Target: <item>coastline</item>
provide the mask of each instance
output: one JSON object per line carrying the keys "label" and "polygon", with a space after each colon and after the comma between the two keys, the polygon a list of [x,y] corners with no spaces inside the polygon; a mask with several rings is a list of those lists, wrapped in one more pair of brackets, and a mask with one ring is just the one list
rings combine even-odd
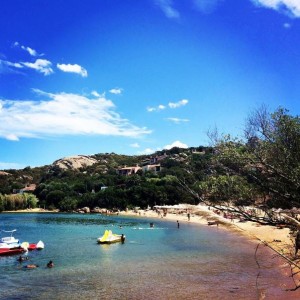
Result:
{"label": "coastline", "polygon": [[8,211],[4,211],[1,213],[56,213],[60,211],[56,209],[57,210],[49,210],[41,208],[30,208],[26,209],[18,210]]}
{"label": "coastline", "polygon": [[[190,223],[194,223],[208,226],[208,222],[217,222],[219,228],[239,232],[250,239],[260,241],[265,243],[280,253],[291,258],[291,254],[294,250],[294,238],[290,233],[290,229],[285,227],[281,228],[278,228],[274,226],[266,225],[261,225],[254,222],[248,221],[241,222],[237,219],[227,219],[222,216],[215,213],[205,205],[194,206],[190,216],[190,220],[188,220],[187,213],[176,213],[168,212],[166,215],[160,214],[153,210],[140,210],[134,211],[132,210],[119,212],[119,215],[139,217],[162,219],[168,220],[176,222],[178,220],[180,224]],[[33,208],[31,209],[27,209],[12,211],[4,211],[1,213],[58,213],[60,210],[49,210],[41,208]],[[211,226],[217,226],[216,224]]]}
{"label": "coastline", "polygon": [[[261,225],[257,223],[249,221],[245,221],[241,222],[237,219],[227,219],[211,210],[205,205],[192,206],[193,207],[190,213],[190,220],[188,220],[187,213],[182,213],[168,212],[166,215],[160,214],[153,210],[140,210],[134,211],[132,210],[119,212],[119,215],[149,218],[163,219],[176,222],[178,220],[180,224],[194,223],[208,226],[208,222],[212,222],[212,226],[216,226],[217,222],[220,229],[235,231],[245,236],[249,239],[255,241],[259,241],[270,247],[270,248],[289,259],[293,259],[294,251],[294,238],[291,234],[289,228],[283,227],[278,228],[274,226],[266,225]],[[41,208],[34,208],[32,209],[28,209],[13,211],[5,211],[1,213],[58,213],[60,210],[49,210]],[[299,259],[295,260],[295,263],[300,265],[300,252],[299,254]]]}
{"label": "coastline", "polygon": [[[280,228],[268,225],[260,225],[256,223],[248,221],[241,222],[239,219],[228,219],[216,213],[208,207],[204,205],[199,205],[197,206],[189,207],[190,215],[190,219],[189,221],[187,211],[177,211],[169,212],[165,215],[156,211],[150,209],[146,210],[136,210],[122,211],[118,213],[112,213],[111,215],[125,216],[139,218],[152,218],[155,226],[155,220],[165,220],[180,224],[180,228],[184,228],[185,225],[189,223],[198,224],[202,226],[214,227],[214,231],[218,226],[218,230],[230,231],[246,237],[250,241],[257,245],[257,249],[259,245],[264,245],[269,248],[268,255],[273,258],[281,256],[283,258],[278,260],[278,268],[283,275],[287,278],[291,278],[291,270],[290,265],[293,265],[293,273],[296,274],[293,278],[293,282],[298,286],[300,282],[300,254],[299,252],[295,260],[294,251],[294,238],[291,234],[289,228]],[[45,210],[40,208],[15,211],[6,211],[3,213],[58,213],[58,210]],[[212,222],[214,225],[208,225],[208,222]],[[253,250],[254,257],[257,252]],[[278,282],[279,286],[282,282]]]}
{"label": "coastline", "polygon": [[[198,205],[194,211],[190,213],[190,220],[188,220],[187,213],[168,213],[164,216],[160,215],[155,211],[151,210],[139,210],[136,212],[132,210],[126,212],[124,211],[120,212],[120,215],[126,215],[130,216],[163,219],[176,222],[178,220],[180,224],[194,223],[209,226],[208,221],[219,225],[212,225],[224,230],[228,230],[238,232],[251,240],[260,242],[266,245],[279,254],[283,256],[287,259],[292,260],[294,255],[294,238],[291,234],[289,228],[283,227],[278,228],[270,225],[261,225],[257,223],[249,221],[245,221],[241,222],[237,219],[227,219],[215,213],[206,206],[204,205]],[[293,262],[300,265],[300,255],[298,259]]]}

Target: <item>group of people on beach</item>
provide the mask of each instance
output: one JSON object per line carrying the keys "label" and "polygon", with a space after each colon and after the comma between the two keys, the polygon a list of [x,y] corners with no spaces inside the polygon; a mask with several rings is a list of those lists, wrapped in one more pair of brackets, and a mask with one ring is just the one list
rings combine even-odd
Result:
{"label": "group of people on beach", "polygon": [[[29,269],[34,269],[39,267],[39,265],[35,264],[28,264],[24,266],[24,268]],[[26,256],[18,256],[20,257],[16,260],[21,263],[30,259]],[[52,260],[51,260],[47,263],[46,267],[49,268],[53,268],[54,266],[54,264]]]}

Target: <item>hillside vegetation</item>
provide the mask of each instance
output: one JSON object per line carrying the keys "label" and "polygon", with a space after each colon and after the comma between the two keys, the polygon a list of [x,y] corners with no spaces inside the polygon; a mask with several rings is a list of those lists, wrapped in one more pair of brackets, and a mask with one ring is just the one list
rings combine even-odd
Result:
{"label": "hillside vegetation", "polygon": [[[280,108],[272,114],[262,107],[249,116],[245,130],[245,138],[239,139],[226,135],[219,136],[217,131],[208,133],[213,143],[212,147],[196,147],[185,149],[176,148],[156,152],[152,155],[133,156],[119,155],[114,153],[96,154],[92,156],[78,156],[56,160],[52,165],[35,168],[26,167],[22,170],[5,170],[0,173],[0,210],[32,206],[38,202],[39,207],[52,208],[57,208],[63,211],[69,211],[86,206],[92,208],[97,207],[113,209],[122,209],[136,207],[146,208],[156,205],[172,205],[180,203],[197,204],[202,201],[210,205],[230,205],[236,207],[241,207],[247,205],[269,208],[287,208],[300,207],[300,119],[289,114],[287,110]],[[36,200],[18,199],[10,195],[31,184],[37,184],[34,193]],[[123,167],[144,167],[152,163],[161,166],[155,170],[136,168],[132,175],[117,174],[117,170]],[[10,205],[12,200],[19,205]]]}

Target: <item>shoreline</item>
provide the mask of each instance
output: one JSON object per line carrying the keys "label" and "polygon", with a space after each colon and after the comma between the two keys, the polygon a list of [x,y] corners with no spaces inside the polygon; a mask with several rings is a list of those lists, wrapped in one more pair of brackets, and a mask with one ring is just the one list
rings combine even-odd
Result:
{"label": "shoreline", "polygon": [[[120,215],[160,219],[176,222],[178,220],[180,224],[194,223],[209,226],[217,226],[222,229],[237,232],[243,235],[253,241],[258,241],[266,245],[279,254],[290,260],[293,260],[294,248],[294,237],[290,234],[290,229],[285,227],[279,228],[269,225],[261,225],[257,223],[249,221],[245,221],[241,222],[237,219],[227,219],[215,213],[206,206],[204,205],[199,205],[196,210],[190,213],[190,221],[186,213],[181,214],[177,213],[168,213],[163,217],[153,210],[139,210],[138,212],[130,211],[126,212],[124,211],[120,212]],[[300,265],[300,253],[298,253],[295,263]],[[208,225],[208,222],[212,222],[213,225]]]}
{"label": "shoreline", "polygon": [[49,210],[41,208],[34,208],[30,209],[31,208],[27,209],[6,211],[2,211],[1,213],[56,213],[60,211],[56,209],[57,210]]}
{"label": "shoreline", "polygon": [[[245,221],[241,222],[237,219],[227,219],[215,213],[206,206],[204,205],[198,205],[197,210],[190,214],[190,219],[189,221],[187,213],[180,214],[172,213],[167,213],[164,217],[159,216],[157,212],[150,210],[145,211],[141,210],[137,212],[131,211],[125,212],[121,212],[120,215],[127,216],[132,216],[144,218],[151,218],[179,222],[180,225],[190,223],[208,226],[216,226],[222,230],[231,231],[243,236],[250,241],[257,244],[256,251],[261,244],[268,247],[270,251],[283,260],[283,263],[278,266],[282,271],[284,275],[289,276],[293,273],[294,274],[293,278],[295,285],[300,286],[300,250],[295,258],[295,249],[294,242],[295,238],[291,234],[289,228],[283,227],[277,227],[269,225],[263,225],[249,221]],[[214,225],[208,225],[211,220]],[[289,271],[292,273],[288,275]]]}
{"label": "shoreline", "polygon": [[[163,219],[165,220],[177,222],[177,219],[180,224],[194,223],[209,226],[207,222],[212,222],[212,226],[217,226],[222,229],[238,232],[254,242],[255,240],[265,244],[280,254],[285,256],[289,259],[293,259],[294,247],[294,238],[291,234],[289,228],[283,227],[284,228],[279,228],[269,225],[261,225],[257,223],[249,221],[240,222],[238,219],[227,219],[215,213],[205,205],[199,205],[194,207],[192,212],[190,212],[190,220],[188,220],[187,213],[176,213],[168,212],[166,215],[160,214],[153,210],[142,210],[134,211],[132,210],[119,212],[118,215],[123,216],[131,216],[145,218]],[[48,210],[41,208],[35,208],[33,209],[28,209],[12,211],[4,211],[1,213],[58,213],[60,210]],[[300,268],[300,252],[294,262],[298,263]]]}
{"label": "shoreline", "polygon": [[[217,223],[220,228],[228,230],[237,231],[246,236],[250,239],[264,242],[272,246],[277,251],[281,253],[287,253],[287,250],[291,251],[290,247],[294,248],[294,238],[291,236],[289,228],[284,227],[282,228],[276,228],[275,226],[267,225],[261,225],[257,223],[249,221],[241,222],[237,219],[227,219],[215,213],[205,205],[199,205],[194,207],[194,210],[190,214],[190,220],[188,220],[187,213],[175,213],[169,212],[165,215],[159,214],[153,210],[141,210],[135,211],[131,210],[127,211],[120,211],[117,215],[161,219],[168,220],[176,222],[178,220],[181,224],[190,223],[200,224],[208,226],[208,222],[212,222],[211,226],[218,226],[214,223]],[[60,210],[49,210],[41,208],[34,208],[32,209],[27,209],[12,211],[4,211],[1,213],[58,213]]]}

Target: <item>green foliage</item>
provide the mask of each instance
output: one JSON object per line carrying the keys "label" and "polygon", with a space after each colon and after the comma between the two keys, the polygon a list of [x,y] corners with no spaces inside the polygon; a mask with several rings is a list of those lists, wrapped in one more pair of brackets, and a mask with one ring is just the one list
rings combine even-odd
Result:
{"label": "green foliage", "polygon": [[35,208],[38,202],[38,200],[35,195],[25,193],[23,194],[14,194],[4,195],[0,194],[0,213],[1,211],[10,210],[15,210],[31,208]]}
{"label": "green foliage", "polygon": [[[229,136],[224,136],[216,141],[215,150],[215,154],[212,161],[213,165],[213,175],[220,186],[211,185],[211,190],[207,189],[206,193],[211,197],[215,194],[215,189],[219,190],[220,196],[216,195],[215,199],[223,199],[232,200],[231,194],[225,195],[221,174],[230,178],[239,178],[239,185],[243,186],[243,189],[236,191],[233,188],[233,194],[238,195],[241,190],[246,195],[251,195],[250,203],[257,203],[258,200],[267,199],[266,203],[273,207],[287,207],[300,206],[300,121],[299,117],[294,117],[288,114],[288,111],[280,108],[272,114],[268,113],[264,107],[256,111],[248,118],[246,130],[245,129],[247,142],[233,138]],[[226,187],[230,184],[227,179]],[[208,179],[209,186],[211,179]]]}
{"label": "green foliage", "polygon": [[34,195],[29,193],[25,193],[23,194],[25,198],[27,203],[27,207],[30,208],[36,208],[39,201],[37,197]]}
{"label": "green foliage", "polygon": [[58,208],[62,211],[71,212],[75,210],[77,206],[77,202],[76,199],[70,197],[66,197],[58,203]]}

